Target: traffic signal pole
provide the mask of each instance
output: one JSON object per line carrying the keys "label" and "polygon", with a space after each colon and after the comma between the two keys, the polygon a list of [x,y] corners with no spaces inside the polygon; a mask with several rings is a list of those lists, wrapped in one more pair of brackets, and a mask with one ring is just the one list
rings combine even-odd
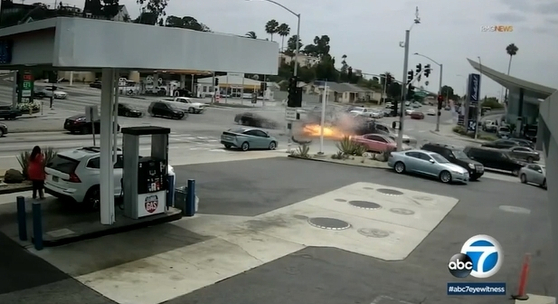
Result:
{"label": "traffic signal pole", "polygon": [[410,29],[405,31],[404,54],[404,58],[403,73],[401,95],[401,111],[399,124],[399,128],[397,140],[397,150],[400,151],[402,150],[403,135],[405,115],[405,106],[406,108],[405,102],[407,82],[407,75],[409,55],[409,47],[410,33]]}
{"label": "traffic signal pole", "polygon": [[[440,70],[439,89],[439,95],[442,95],[442,90],[443,72],[443,64],[440,64]],[[436,113],[436,127],[435,131],[438,132],[440,131],[440,117],[441,111],[439,108]],[[449,102],[449,100],[446,100],[446,102]]]}

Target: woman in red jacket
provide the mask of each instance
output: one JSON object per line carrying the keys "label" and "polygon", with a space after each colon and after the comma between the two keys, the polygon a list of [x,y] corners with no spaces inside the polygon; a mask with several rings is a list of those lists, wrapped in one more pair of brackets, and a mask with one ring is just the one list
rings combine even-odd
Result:
{"label": "woman in red jacket", "polygon": [[45,178],[44,165],[44,157],[39,146],[35,146],[33,149],[28,161],[28,169],[27,176],[32,182],[33,195],[33,199],[37,199],[37,192],[39,195],[40,199],[44,199],[44,182]]}

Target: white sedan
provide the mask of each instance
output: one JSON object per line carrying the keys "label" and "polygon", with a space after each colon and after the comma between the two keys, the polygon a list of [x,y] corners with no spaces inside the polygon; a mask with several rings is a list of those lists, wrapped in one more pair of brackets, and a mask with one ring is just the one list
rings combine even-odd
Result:
{"label": "white sedan", "polygon": [[48,97],[48,98],[52,97],[55,99],[66,99],[67,97],[67,93],[59,90],[58,91],[56,87],[47,87],[42,89],[35,93],[35,96],[40,97],[38,98],[44,97]]}
{"label": "white sedan", "polygon": [[427,115],[431,116],[435,116],[436,114],[435,109],[430,109],[427,111]]}

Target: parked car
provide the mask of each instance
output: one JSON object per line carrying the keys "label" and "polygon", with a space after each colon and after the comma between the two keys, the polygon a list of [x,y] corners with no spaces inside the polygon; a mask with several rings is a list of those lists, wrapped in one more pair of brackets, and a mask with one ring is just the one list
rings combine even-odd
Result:
{"label": "parked car", "polygon": [[[350,139],[354,142],[365,146],[368,152],[380,153],[388,151],[394,151],[397,149],[397,145],[395,141],[387,135],[377,134],[368,134],[360,136],[351,136]],[[409,150],[408,148],[405,150]]]}
{"label": "parked car", "polygon": [[228,131],[224,131],[221,136],[221,142],[225,147],[226,149],[237,148],[243,151],[258,149],[263,149],[276,150],[279,141],[268,133],[262,130],[254,128],[239,128],[237,129],[229,129]]}
{"label": "parked car", "polygon": [[520,145],[517,141],[506,139],[500,139],[491,142],[487,142],[482,144],[481,146],[499,149],[508,149],[516,146],[520,146]]}
{"label": "parked car", "polygon": [[355,107],[351,109],[350,113],[353,114],[367,117],[374,118],[375,113],[379,113],[363,107]]}
{"label": "parked car", "polygon": [[441,155],[445,158],[452,163],[460,166],[465,169],[469,172],[469,180],[474,181],[479,179],[484,173],[484,166],[480,162],[470,159],[463,151],[456,148],[452,146],[434,143],[427,143],[420,148],[423,150],[429,151],[437,153]]}
{"label": "parked car", "polygon": [[414,119],[418,119],[420,120],[425,118],[425,117],[424,113],[417,111],[413,111],[410,115],[411,118]]}
{"label": "parked car", "polygon": [[173,95],[176,97],[193,97],[190,91],[184,88],[180,88],[173,91]]}
{"label": "parked car", "polygon": [[2,118],[6,120],[13,120],[22,115],[22,114],[21,110],[14,108],[13,108],[10,106],[0,106],[0,118]]}
{"label": "parked car", "polygon": [[546,175],[546,170],[545,166],[540,165],[536,164],[531,164],[522,168],[519,173],[519,178],[522,183],[533,183],[538,185],[547,190]]}
{"label": "parked car", "polygon": [[[399,131],[384,124],[374,122],[371,131],[365,133],[363,134],[369,133],[380,134],[389,136],[389,137],[395,141],[397,141],[397,139]],[[403,134],[402,138],[402,142],[405,144],[409,145],[413,145],[417,143],[416,139],[407,135]]]}
{"label": "parked car", "polygon": [[[94,124],[94,128],[95,134],[100,134],[100,120],[98,120],[93,123],[87,121],[86,115],[82,114],[77,114],[79,115],[72,116],[66,119],[64,123],[64,129],[71,132],[72,134],[76,133],[83,134],[93,134],[93,126]],[[120,125],[117,125],[117,131],[120,131]]]}
{"label": "parked car", "polygon": [[535,161],[540,161],[540,156],[539,152],[533,150],[533,149],[526,147],[513,147],[508,150],[508,154],[512,157],[518,159],[528,161],[526,162],[531,163]]}
{"label": "parked car", "polygon": [[482,126],[482,130],[486,132],[497,132],[498,128],[498,123],[497,121],[487,120],[485,121],[484,121]]}
{"label": "parked car", "polygon": [[532,141],[527,139],[515,138],[510,138],[507,140],[510,140],[515,142],[519,145],[518,146],[526,147],[530,148],[534,150],[535,148],[535,143]]}
{"label": "parked car", "polygon": [[234,121],[245,126],[250,126],[254,127],[271,129],[275,129],[279,127],[279,123],[271,119],[264,117],[259,114],[251,112],[246,112],[235,115]]}
{"label": "parked car", "polygon": [[0,124],[0,137],[2,137],[6,135],[7,133],[8,135],[8,129],[7,125],[3,124]]}
{"label": "parked car", "polygon": [[172,99],[165,99],[164,102],[168,103],[181,110],[192,114],[202,114],[205,109],[206,105],[205,103],[197,102],[190,98],[186,97],[176,97]]}
{"label": "parked car", "polygon": [[511,172],[513,175],[518,176],[520,169],[526,165],[522,162],[513,158],[505,151],[497,149],[485,147],[476,147],[468,146],[462,151],[471,159],[480,162],[486,168],[496,169]]}
{"label": "parked car", "polygon": [[[56,156],[46,165],[45,171],[46,175],[45,184],[45,192],[62,200],[80,204],[88,209],[95,210],[99,209],[100,197],[100,147],[84,147],[71,150],[58,152]],[[114,166],[114,196],[118,199],[122,194],[121,182],[123,174],[123,158],[122,151],[118,148],[117,155],[117,160]],[[168,165],[168,175],[174,176],[173,166]]]}
{"label": "parked car", "polygon": [[68,95],[67,93],[60,90],[58,90],[56,86],[50,86],[38,90],[38,91],[34,92],[34,96],[37,98],[48,98],[52,97],[55,99],[66,99]]}
{"label": "parked car", "polygon": [[101,89],[102,87],[102,82],[98,80],[95,81],[89,84],[90,87],[93,88]]}
{"label": "parked car", "polygon": [[414,173],[436,178],[444,183],[457,182],[467,183],[469,180],[469,175],[468,171],[460,166],[451,163],[442,156],[434,152],[419,150],[408,150],[410,151],[392,152],[388,160],[388,165],[398,173]]}
{"label": "parked car", "polygon": [[142,117],[144,113],[140,110],[128,104],[124,103],[118,103],[118,115],[120,116],[133,117]]}
{"label": "parked car", "polygon": [[160,117],[165,118],[176,119],[180,120],[188,116],[188,114],[172,105],[166,102],[160,101],[154,101],[149,105],[148,109],[148,113],[153,117]]}
{"label": "parked car", "polygon": [[436,110],[434,109],[430,109],[427,111],[427,115],[432,116],[436,116]]}
{"label": "parked car", "polygon": [[497,135],[498,138],[506,139],[510,137],[511,133],[511,131],[509,127],[507,126],[502,126],[498,128]]}

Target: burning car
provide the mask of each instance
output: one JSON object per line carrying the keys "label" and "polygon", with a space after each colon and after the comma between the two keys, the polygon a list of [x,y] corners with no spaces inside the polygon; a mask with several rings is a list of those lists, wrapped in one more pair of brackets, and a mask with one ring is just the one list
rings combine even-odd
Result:
{"label": "burning car", "polygon": [[256,113],[248,112],[244,112],[246,113],[241,113],[236,115],[234,119],[235,122],[242,125],[263,128],[272,129],[276,129],[279,127],[279,123],[271,119],[262,116]]}

